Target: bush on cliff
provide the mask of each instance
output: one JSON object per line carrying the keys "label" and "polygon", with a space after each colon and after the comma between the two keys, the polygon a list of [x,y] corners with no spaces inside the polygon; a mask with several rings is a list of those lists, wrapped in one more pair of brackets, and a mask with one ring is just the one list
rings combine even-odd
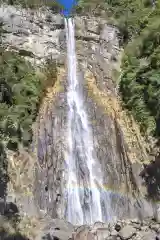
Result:
{"label": "bush on cliff", "polygon": [[[146,8],[147,15],[137,14],[138,31],[131,31],[132,40],[125,46],[125,49],[122,64],[122,75],[120,83],[120,89],[125,106],[131,111],[135,118],[140,124],[142,132],[148,135],[151,134],[158,137],[160,136],[160,90],[160,73],[159,69],[160,63],[160,23],[159,21],[160,7],[158,4],[155,9],[151,8]],[[133,18],[131,15],[129,19]]]}
{"label": "bush on cliff", "polygon": [[25,145],[31,138],[31,129],[32,123],[35,118],[39,102],[40,96],[42,92],[42,84],[40,80],[36,75],[34,70],[31,65],[22,58],[15,53],[6,50],[1,47],[0,54],[0,130],[1,138],[6,146],[11,149],[17,147],[18,141],[22,141]]}

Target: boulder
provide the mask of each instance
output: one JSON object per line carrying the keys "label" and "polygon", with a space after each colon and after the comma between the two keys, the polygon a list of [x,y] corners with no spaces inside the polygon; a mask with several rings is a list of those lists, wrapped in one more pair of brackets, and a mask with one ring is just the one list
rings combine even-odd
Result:
{"label": "boulder", "polygon": [[111,231],[110,235],[113,236],[115,236],[115,238],[118,234],[119,233],[115,230],[114,230],[112,231]]}
{"label": "boulder", "polygon": [[102,222],[95,222],[92,229],[95,229],[102,228],[106,225]]}
{"label": "boulder", "polygon": [[126,226],[124,227],[120,230],[119,235],[122,240],[125,240],[132,239],[130,238],[136,234],[136,229],[134,227],[130,226]]}
{"label": "boulder", "polygon": [[90,228],[88,226],[84,225],[85,226],[82,226],[78,228],[73,236],[73,240],[96,240],[94,234],[90,232]]}
{"label": "boulder", "polygon": [[141,232],[140,235],[141,238],[139,239],[144,240],[155,240],[156,238],[156,234],[154,232],[148,231],[150,232]]}
{"label": "boulder", "polygon": [[97,236],[97,240],[101,240],[108,239],[109,235],[110,237],[110,233],[107,228],[106,230],[105,228],[103,229],[104,228],[99,229],[101,228],[97,229],[96,234]]}
{"label": "boulder", "polygon": [[115,230],[119,232],[121,229],[121,225],[118,223],[116,223],[115,228]]}
{"label": "boulder", "polygon": [[160,230],[160,225],[157,223],[158,224],[154,224],[150,225],[150,228],[155,231],[158,232],[159,228]]}
{"label": "boulder", "polygon": [[72,234],[74,230],[73,225],[69,223],[64,220],[60,219],[54,219],[48,224],[44,230],[44,234],[43,239],[50,240],[50,239],[57,240],[67,240],[72,239]]}
{"label": "boulder", "polygon": [[106,239],[107,240],[117,240],[117,236],[111,236]]}

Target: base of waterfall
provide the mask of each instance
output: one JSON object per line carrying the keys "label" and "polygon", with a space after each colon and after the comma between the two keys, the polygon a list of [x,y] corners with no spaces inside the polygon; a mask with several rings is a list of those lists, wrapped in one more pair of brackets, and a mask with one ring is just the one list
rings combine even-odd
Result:
{"label": "base of waterfall", "polygon": [[84,225],[75,228],[70,224],[62,220],[53,220],[55,221],[53,225],[55,224],[55,225],[52,229],[48,235],[46,234],[44,239],[49,240],[49,239],[64,240],[128,240],[126,239],[135,240],[159,240],[160,238],[160,224],[158,220],[150,218],[148,218],[142,221],[141,221],[137,219],[128,220],[118,220],[117,222],[108,224],[99,222],[97,222],[91,226]]}

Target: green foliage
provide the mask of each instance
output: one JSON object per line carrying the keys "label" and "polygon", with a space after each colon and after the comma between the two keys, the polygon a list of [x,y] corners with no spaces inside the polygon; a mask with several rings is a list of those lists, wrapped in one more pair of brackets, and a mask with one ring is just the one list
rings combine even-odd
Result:
{"label": "green foliage", "polygon": [[59,3],[57,0],[1,0],[1,3],[4,3],[5,2],[10,5],[20,5],[25,8],[28,8],[37,9],[43,6],[47,6],[51,8],[54,12],[58,12],[63,8]]}
{"label": "green foliage", "polygon": [[[148,7],[149,2],[142,3],[147,7],[141,12],[136,12],[137,16],[137,20],[135,20],[135,24],[139,24],[137,26],[138,32],[131,31],[132,40],[126,45],[122,64],[122,68],[123,72],[120,83],[120,89],[125,105],[133,114],[139,123],[140,123],[141,129],[145,134],[151,134],[160,137],[160,69],[159,71],[160,63],[160,23],[159,19],[160,7],[157,2],[157,7],[154,9]],[[144,12],[148,13],[144,17]],[[132,15],[128,18],[132,20]],[[133,22],[133,29],[135,29],[135,26]],[[140,24],[145,22],[145,24]]]}
{"label": "green foliage", "polygon": [[36,75],[34,70],[31,65],[22,58],[15,53],[5,50],[1,47],[0,56],[0,132],[3,143],[11,148],[16,148],[18,141],[22,141],[25,145],[31,138],[31,127],[36,115],[37,109],[42,91],[42,84],[40,80]]}

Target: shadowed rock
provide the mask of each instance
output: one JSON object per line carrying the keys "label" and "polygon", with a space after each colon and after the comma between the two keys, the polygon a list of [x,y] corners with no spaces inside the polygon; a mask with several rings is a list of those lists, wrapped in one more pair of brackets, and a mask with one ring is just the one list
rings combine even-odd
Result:
{"label": "shadowed rock", "polygon": [[160,199],[160,156],[156,156],[154,161],[153,161],[149,164],[148,165],[144,165],[144,169],[141,171],[140,175],[144,180],[145,185],[147,186],[148,196],[150,198],[154,200],[159,201]]}

